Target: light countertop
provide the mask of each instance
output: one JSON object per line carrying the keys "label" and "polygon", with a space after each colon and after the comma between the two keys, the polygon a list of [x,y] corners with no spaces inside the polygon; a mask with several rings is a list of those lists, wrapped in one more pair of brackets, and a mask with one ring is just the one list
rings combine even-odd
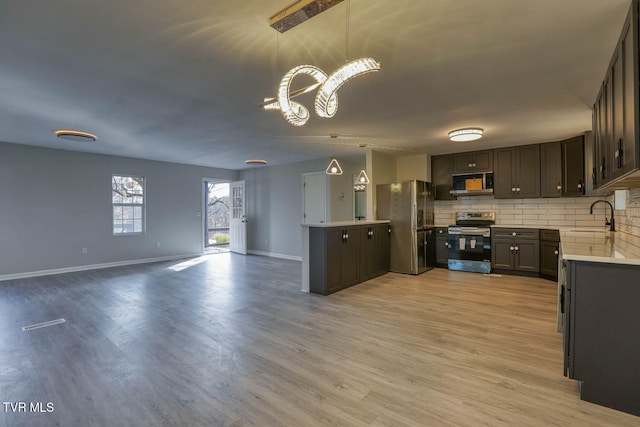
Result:
{"label": "light countertop", "polygon": [[372,221],[364,220],[359,221],[342,221],[330,222],[316,223],[312,223],[300,224],[304,227],[319,227],[323,228],[340,227],[350,226],[367,225],[382,224],[389,223],[389,220],[370,220]]}
{"label": "light countertop", "polygon": [[567,231],[577,231],[584,232],[588,231],[597,232],[606,232],[609,228],[606,226],[591,227],[585,226],[565,226],[543,225],[501,225],[492,225],[491,228],[509,228],[520,229],[518,228],[527,229],[554,230],[559,230],[560,232]]}
{"label": "light countertop", "polygon": [[566,260],[622,264],[633,265],[640,265],[640,238],[619,232],[597,231],[591,231],[561,230],[560,234],[562,257]]}

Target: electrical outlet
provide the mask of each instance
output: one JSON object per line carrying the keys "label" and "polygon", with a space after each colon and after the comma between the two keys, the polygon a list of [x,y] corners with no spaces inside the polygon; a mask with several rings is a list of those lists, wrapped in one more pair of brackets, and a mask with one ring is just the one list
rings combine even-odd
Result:
{"label": "electrical outlet", "polygon": [[156,241],[155,243],[155,247],[158,248],[160,248],[161,245],[159,241]]}
{"label": "electrical outlet", "polygon": [[86,248],[82,248],[82,254],[85,255],[88,253],[88,249]]}

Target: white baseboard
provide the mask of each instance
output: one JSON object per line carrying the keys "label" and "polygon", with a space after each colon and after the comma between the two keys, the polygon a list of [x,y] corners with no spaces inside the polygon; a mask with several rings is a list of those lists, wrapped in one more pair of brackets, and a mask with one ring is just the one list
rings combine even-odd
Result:
{"label": "white baseboard", "polygon": [[302,261],[302,257],[298,256],[294,256],[283,254],[268,252],[253,250],[246,251],[250,254],[254,255],[265,256],[284,259],[298,261]]}
{"label": "white baseboard", "polygon": [[5,275],[0,275],[0,281],[43,276],[99,269],[123,266],[148,263],[176,260],[201,256],[203,254],[197,253],[192,254],[187,254],[143,259],[122,261],[107,263],[95,264],[71,267],[63,268],[20,273]]}

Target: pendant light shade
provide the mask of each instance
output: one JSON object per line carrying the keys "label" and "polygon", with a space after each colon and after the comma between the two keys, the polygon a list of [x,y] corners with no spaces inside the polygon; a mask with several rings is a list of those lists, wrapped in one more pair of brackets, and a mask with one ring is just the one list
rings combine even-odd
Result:
{"label": "pendant light shade", "polygon": [[359,174],[356,178],[354,182],[354,184],[359,185],[365,185],[370,183],[370,181],[364,169],[362,170],[361,170]]}
{"label": "pendant light shade", "polygon": [[342,169],[337,160],[337,159],[333,158],[329,164],[326,170],[326,174],[329,175],[342,175],[343,173]]}

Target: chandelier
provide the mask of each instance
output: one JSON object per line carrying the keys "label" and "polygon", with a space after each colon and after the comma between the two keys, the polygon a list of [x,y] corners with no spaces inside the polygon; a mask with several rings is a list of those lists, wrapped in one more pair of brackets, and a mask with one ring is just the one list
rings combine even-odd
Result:
{"label": "chandelier", "polygon": [[[310,114],[308,109],[301,104],[291,100],[292,98],[318,89],[315,99],[315,111],[318,116],[325,118],[333,117],[336,113],[338,108],[337,90],[348,81],[361,75],[380,70],[381,66],[374,58],[360,58],[346,64],[329,75],[317,67],[310,65],[303,65],[297,66],[287,72],[281,80],[276,98],[265,98],[261,106],[266,110],[280,110],[286,121],[295,126],[302,126],[308,121]],[[292,92],[290,88],[293,78],[304,73],[313,78],[317,83]]]}

